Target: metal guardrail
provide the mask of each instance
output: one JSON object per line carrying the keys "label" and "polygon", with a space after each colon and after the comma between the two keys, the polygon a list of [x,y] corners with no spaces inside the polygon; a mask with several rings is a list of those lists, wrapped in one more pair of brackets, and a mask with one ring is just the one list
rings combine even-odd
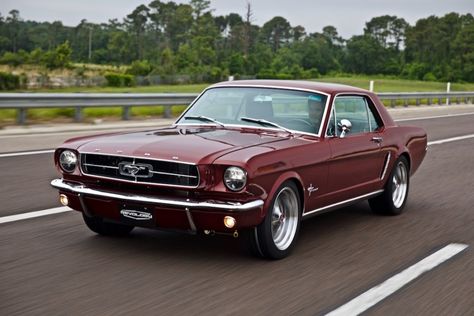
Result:
{"label": "metal guardrail", "polygon": [[131,93],[2,93],[0,96],[0,109],[18,109],[17,122],[23,125],[26,121],[26,113],[27,109],[40,108],[75,108],[75,114],[74,118],[77,123],[83,120],[83,109],[93,107],[113,107],[118,106],[122,107],[122,119],[127,121],[130,117],[130,109],[134,106],[164,106],[164,116],[168,118],[171,117],[171,106],[182,105],[188,105],[199,95],[190,93],[174,94],[168,94],[164,93],[154,94],[149,93],[145,94]]}
{"label": "metal guardrail", "polygon": [[[26,121],[27,109],[38,108],[75,108],[75,121],[80,122],[83,118],[83,109],[90,107],[109,107],[118,106],[122,107],[122,119],[127,121],[130,117],[130,109],[134,106],[164,106],[164,117],[171,118],[171,107],[178,105],[189,105],[199,94],[187,93],[177,94],[111,93],[0,93],[0,109],[18,109],[17,122],[23,125]],[[390,101],[390,105],[394,106],[401,101],[403,105],[407,106],[411,101],[415,101],[415,105],[420,105],[422,101],[429,105],[434,103],[443,104],[449,104],[453,102],[460,103],[472,103],[474,98],[474,91],[470,92],[426,92],[404,93],[379,93],[377,94],[382,101]]]}
{"label": "metal guardrail", "polygon": [[467,92],[422,92],[400,93],[377,93],[378,96],[382,101],[389,100],[392,107],[396,105],[399,100],[403,101],[403,105],[406,106],[408,105],[409,101],[414,100],[416,105],[421,105],[422,100],[426,100],[426,104],[431,105],[437,101],[437,104],[441,105],[445,103],[450,105],[453,101],[456,103],[472,103],[474,96],[474,91]]}

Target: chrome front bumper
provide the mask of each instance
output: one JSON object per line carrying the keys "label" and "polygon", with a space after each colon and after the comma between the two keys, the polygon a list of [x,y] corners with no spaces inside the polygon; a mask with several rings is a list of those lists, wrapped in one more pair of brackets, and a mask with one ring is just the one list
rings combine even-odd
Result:
{"label": "chrome front bumper", "polygon": [[66,182],[62,179],[56,179],[51,181],[51,184],[54,188],[79,194],[109,198],[127,201],[156,204],[159,205],[193,209],[208,209],[226,211],[247,211],[253,209],[263,207],[264,201],[260,199],[252,201],[244,204],[214,201],[201,202],[197,201],[192,201],[188,199],[184,200],[176,200],[157,198],[139,195],[132,195],[120,193],[116,193],[104,191],[88,188],[83,185]]}

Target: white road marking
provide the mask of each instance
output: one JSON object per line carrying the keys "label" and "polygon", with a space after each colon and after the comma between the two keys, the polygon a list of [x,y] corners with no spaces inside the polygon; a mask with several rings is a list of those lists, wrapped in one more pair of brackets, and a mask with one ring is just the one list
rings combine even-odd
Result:
{"label": "white road marking", "polygon": [[422,120],[433,119],[450,117],[467,116],[474,115],[474,113],[460,113],[456,114],[448,114],[435,116],[419,117],[407,118],[403,119],[399,119],[395,120],[396,122],[411,121]]}
{"label": "white road marking", "polygon": [[0,154],[0,158],[9,157],[23,156],[32,155],[43,154],[50,153],[54,153],[54,150],[39,150],[35,151],[19,152],[10,153]]}
{"label": "white road marking", "polygon": [[13,215],[8,216],[0,217],[0,224],[5,223],[18,221],[33,218],[39,217],[71,211],[70,207],[66,207],[62,206],[64,207],[60,207],[43,210]]}
{"label": "white road marking", "polygon": [[468,247],[469,245],[452,243],[439,250],[420,261],[369,290],[331,312],[325,315],[328,316],[344,316],[359,315],[400,289],[407,284],[427,272],[438,266],[449,259],[453,257]]}
{"label": "white road marking", "polygon": [[469,134],[471,135],[467,135],[455,137],[433,141],[428,142],[428,146],[436,145],[441,144],[457,141],[473,138],[474,138],[474,134]]}

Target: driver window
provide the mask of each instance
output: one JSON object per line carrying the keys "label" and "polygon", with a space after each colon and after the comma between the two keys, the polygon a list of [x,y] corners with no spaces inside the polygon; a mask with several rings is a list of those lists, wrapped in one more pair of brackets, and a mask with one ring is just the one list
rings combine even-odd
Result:
{"label": "driver window", "polygon": [[338,96],[335,100],[328,127],[328,132],[326,133],[330,136],[341,136],[342,131],[340,125],[341,120],[348,120],[351,124],[350,130],[346,131],[345,135],[348,136],[375,131],[378,127],[377,121],[367,103],[366,99],[362,96]]}

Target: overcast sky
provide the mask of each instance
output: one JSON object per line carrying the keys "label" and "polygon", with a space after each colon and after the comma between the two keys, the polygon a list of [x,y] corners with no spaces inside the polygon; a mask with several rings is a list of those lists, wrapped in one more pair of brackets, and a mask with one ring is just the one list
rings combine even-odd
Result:
{"label": "overcast sky", "polygon": [[[469,13],[474,14],[474,0],[353,0],[285,0],[250,0],[254,16],[254,23],[261,26],[274,16],[284,16],[293,26],[302,25],[308,33],[313,32],[320,32],[325,25],[333,25],[344,38],[348,38],[353,35],[362,33],[365,23],[373,17],[387,14],[402,17],[412,25],[420,18],[436,15],[441,16],[450,12],[455,12],[463,14]],[[22,18],[26,20],[49,21],[61,20],[65,25],[75,26],[83,19],[97,23],[106,22],[110,19],[116,18],[121,20],[140,4],[149,4],[151,0],[144,1],[140,0],[0,0],[0,13],[5,17],[11,9],[18,9]],[[211,0],[211,7],[214,11],[214,15],[224,15],[234,12],[243,16],[245,12],[246,0]],[[174,0],[178,3],[187,3],[187,0]]]}

